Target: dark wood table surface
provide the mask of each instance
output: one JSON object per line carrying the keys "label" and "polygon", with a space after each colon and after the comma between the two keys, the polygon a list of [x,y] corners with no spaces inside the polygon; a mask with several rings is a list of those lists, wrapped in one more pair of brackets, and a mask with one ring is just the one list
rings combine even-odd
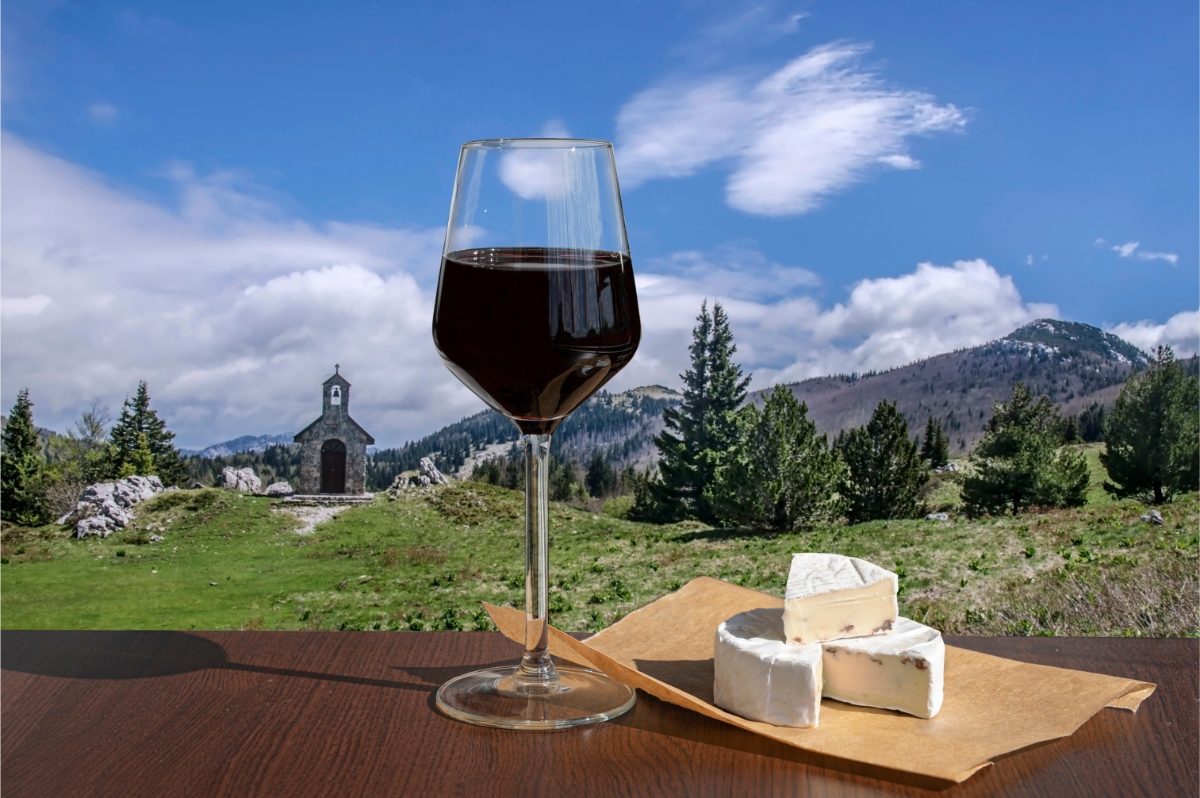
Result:
{"label": "dark wood table surface", "polygon": [[1186,796],[1200,793],[1197,716],[1198,644],[1196,640],[947,637],[955,645],[1038,663],[1097,671],[1155,682],[1159,687],[1137,713],[1104,709],[1071,737],[1010,754],[964,783],[939,790],[853,774],[806,754],[640,694],[635,709],[618,720],[586,729],[555,732],[511,732],[474,727],[446,719],[434,709],[433,692],[445,679],[480,665],[511,662],[518,648],[497,633],[181,632],[7,631],[0,635],[0,788],[5,796],[326,796],[554,795],[581,796],[925,795],[1104,796]]}

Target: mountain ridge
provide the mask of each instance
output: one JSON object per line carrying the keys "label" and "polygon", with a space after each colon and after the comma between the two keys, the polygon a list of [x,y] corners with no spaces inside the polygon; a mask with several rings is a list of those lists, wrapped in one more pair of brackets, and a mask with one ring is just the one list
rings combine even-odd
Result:
{"label": "mountain ridge", "polygon": [[[1036,393],[1048,395],[1064,414],[1077,415],[1094,403],[1110,407],[1130,373],[1148,364],[1147,354],[1119,337],[1088,324],[1044,318],[1031,321],[1003,337],[877,372],[817,377],[784,385],[808,406],[809,416],[821,432],[832,437],[844,429],[865,424],[880,401],[893,401],[908,420],[910,435],[917,436],[931,417],[941,421],[956,455],[968,451],[981,435],[995,403],[1008,397],[1015,382],[1022,381]],[[628,439],[610,433],[604,445],[580,439],[557,445],[555,454],[585,464],[595,451],[618,447],[626,456],[614,458],[615,465],[645,467],[655,460],[654,436],[662,429],[661,408],[679,400],[679,392],[657,384],[594,397],[562,425],[561,431],[566,434],[575,418],[584,418],[592,401],[622,403],[625,397],[658,398],[657,419],[627,420]],[[490,410],[441,428],[461,434],[455,454],[448,458],[438,449],[425,449],[419,456],[434,456],[451,470],[468,471],[472,455],[489,456],[507,450],[499,444],[517,440],[511,425]],[[490,418],[492,436],[472,448],[470,428]],[[748,400],[760,403],[775,386],[750,392]],[[407,444],[409,457],[418,455],[416,442]]]}

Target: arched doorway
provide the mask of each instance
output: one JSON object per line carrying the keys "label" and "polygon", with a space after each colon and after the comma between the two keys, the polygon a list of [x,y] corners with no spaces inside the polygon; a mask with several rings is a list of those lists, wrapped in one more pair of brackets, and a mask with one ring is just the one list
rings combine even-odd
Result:
{"label": "arched doorway", "polygon": [[331,439],[324,442],[321,448],[321,465],[320,492],[338,494],[346,493],[346,446],[341,440]]}

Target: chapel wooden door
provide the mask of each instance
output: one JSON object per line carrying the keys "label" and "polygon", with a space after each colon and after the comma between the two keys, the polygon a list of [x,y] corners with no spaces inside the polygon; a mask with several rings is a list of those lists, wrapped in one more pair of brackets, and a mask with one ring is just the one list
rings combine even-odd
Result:
{"label": "chapel wooden door", "polygon": [[341,494],[346,492],[346,448],[344,443],[339,440],[333,439],[324,442],[321,451],[321,493]]}

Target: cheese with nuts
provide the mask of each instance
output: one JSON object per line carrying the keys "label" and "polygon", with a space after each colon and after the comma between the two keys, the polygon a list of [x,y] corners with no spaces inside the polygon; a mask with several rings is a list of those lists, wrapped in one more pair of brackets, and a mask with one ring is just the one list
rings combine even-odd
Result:
{"label": "cheese with nuts", "polygon": [[900,617],[891,631],[882,635],[838,640],[823,644],[823,696],[863,706],[897,710],[923,718],[930,718],[937,714],[942,705],[945,662],[945,648],[940,632],[910,619]]}
{"label": "cheese with nuts", "polygon": [[782,726],[813,727],[818,725],[822,684],[822,649],[820,645],[795,645],[785,642],[782,632],[781,609],[762,608],[741,613],[726,620],[717,628],[714,657],[714,704],[746,718]]}
{"label": "cheese with nuts", "polygon": [[785,639],[790,643],[808,644],[845,638],[882,634],[891,630],[898,616],[897,595],[898,582],[896,574],[859,558],[823,553],[805,553],[793,555],[786,589],[783,622]]}

